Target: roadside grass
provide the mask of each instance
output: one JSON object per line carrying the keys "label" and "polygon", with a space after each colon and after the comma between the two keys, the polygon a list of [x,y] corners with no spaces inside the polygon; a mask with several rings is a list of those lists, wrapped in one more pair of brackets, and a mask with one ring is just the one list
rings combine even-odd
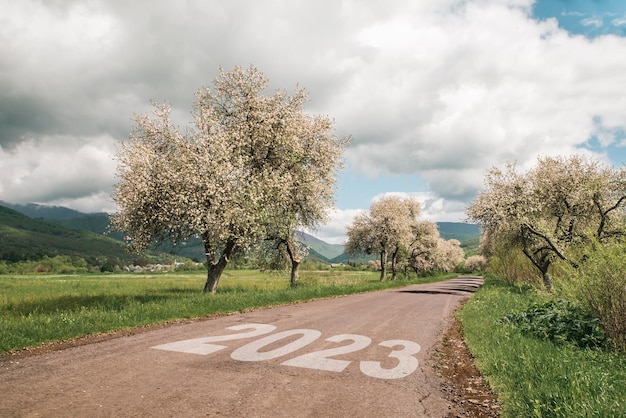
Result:
{"label": "roadside grass", "polygon": [[492,277],[487,277],[485,283],[457,314],[463,325],[464,336],[478,366],[498,396],[503,407],[502,417],[626,417],[626,356],[597,348],[583,348],[572,343],[557,343],[524,333],[520,328],[502,319],[514,312],[521,312],[530,307],[539,306],[549,300],[550,296],[527,287],[512,286]]}
{"label": "roadside grass", "polygon": [[200,317],[213,314],[234,312],[261,307],[377,290],[451,278],[456,275],[445,275],[416,279],[378,282],[378,272],[352,271],[303,271],[298,288],[290,288],[288,275],[254,270],[225,270],[216,294],[203,294],[202,289],[207,274],[203,272],[145,274],[20,275],[0,275],[0,353],[38,346],[46,342],[61,341],[83,336],[132,328],[179,319]]}

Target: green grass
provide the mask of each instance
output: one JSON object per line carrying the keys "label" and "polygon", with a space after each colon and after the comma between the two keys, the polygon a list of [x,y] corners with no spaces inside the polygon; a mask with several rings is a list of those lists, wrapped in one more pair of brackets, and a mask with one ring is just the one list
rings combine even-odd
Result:
{"label": "green grass", "polygon": [[463,325],[465,339],[479,367],[499,397],[503,407],[502,417],[626,417],[626,356],[597,349],[581,348],[574,344],[558,344],[524,333],[520,328],[501,320],[506,316],[547,301],[549,296],[524,287],[513,287],[493,278],[487,278],[485,283],[474,296],[457,314]]}
{"label": "green grass", "polygon": [[203,272],[160,274],[10,275],[0,275],[0,353],[38,346],[46,342],[66,340],[82,336],[131,328],[178,319],[200,317],[212,314],[232,312],[272,305],[289,303],[352,293],[378,290],[412,283],[441,280],[451,275],[411,281],[378,282],[378,272],[322,271],[301,273],[300,285],[294,289],[290,288],[288,276],[283,274],[263,273],[252,270],[226,270],[221,279],[217,294],[202,294],[202,288],[207,274]]}

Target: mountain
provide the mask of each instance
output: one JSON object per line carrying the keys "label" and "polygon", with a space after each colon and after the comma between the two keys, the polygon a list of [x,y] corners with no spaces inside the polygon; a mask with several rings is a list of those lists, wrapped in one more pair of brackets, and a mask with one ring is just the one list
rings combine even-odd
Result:
{"label": "mountain", "polygon": [[296,239],[309,247],[313,250],[318,254],[330,260],[340,255],[344,252],[344,246],[340,244],[330,244],[323,241],[309,234],[297,230],[296,235]]}
{"label": "mountain", "polygon": [[17,211],[31,218],[38,219],[44,219],[65,220],[83,216],[86,214],[64,207],[42,205],[31,203],[23,205],[15,204],[11,204],[0,200],[0,205]]}
{"label": "mountain", "polygon": [[452,239],[456,239],[462,242],[471,239],[480,238],[480,230],[478,225],[474,224],[455,222],[437,222],[438,229],[441,237],[447,240]]}
{"label": "mountain", "polygon": [[[0,202],[5,206],[15,210],[32,218],[43,219],[70,229],[90,232],[101,235],[108,231],[109,225],[109,215],[105,213],[98,213],[86,214],[63,207],[49,206],[35,204],[17,205]],[[327,262],[343,253],[343,245],[329,244],[309,234],[302,232],[297,232],[297,238],[310,247],[310,253],[308,258],[320,261]],[[198,239],[189,239],[188,241],[175,246],[170,243],[163,243],[153,249],[155,250],[181,256],[198,261],[203,261],[205,252],[202,242]],[[122,241],[124,236],[118,232],[112,232],[107,236]]]}
{"label": "mountain", "polygon": [[68,229],[54,222],[41,219],[33,219],[15,210],[0,205],[0,259],[10,261],[35,260],[45,256],[53,257],[57,255],[64,255],[80,257],[93,262],[104,257],[109,258],[118,258],[122,260],[128,260],[133,258],[125,251],[123,242],[87,231]]}

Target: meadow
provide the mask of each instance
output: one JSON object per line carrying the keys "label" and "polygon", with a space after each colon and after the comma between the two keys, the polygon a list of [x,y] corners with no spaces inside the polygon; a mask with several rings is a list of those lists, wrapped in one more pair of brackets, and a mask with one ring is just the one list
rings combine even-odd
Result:
{"label": "meadow", "polygon": [[122,330],[181,319],[241,311],[262,307],[383,289],[450,278],[455,275],[443,275],[406,281],[402,280],[379,282],[379,272],[361,271],[303,271],[297,288],[290,287],[288,274],[231,269],[224,272],[216,294],[204,294],[202,288],[207,275],[204,271],[150,274],[0,275],[0,354],[38,346],[47,342],[67,340],[83,336]]}
{"label": "meadow", "polygon": [[[498,396],[503,408],[502,417],[626,417],[626,356],[602,347],[600,338],[591,339],[591,332],[578,333],[579,329],[590,326],[589,319],[563,304],[553,303],[553,296],[528,286],[515,286],[488,275],[485,283],[457,314],[462,323],[464,336],[477,364]],[[519,318],[532,319],[533,327],[519,327]]]}

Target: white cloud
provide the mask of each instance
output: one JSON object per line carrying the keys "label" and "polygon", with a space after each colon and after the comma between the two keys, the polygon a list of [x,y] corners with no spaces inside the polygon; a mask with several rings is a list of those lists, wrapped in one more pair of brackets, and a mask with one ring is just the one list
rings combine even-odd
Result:
{"label": "white cloud", "polygon": [[[436,192],[447,198],[465,198],[475,192],[487,167],[507,161],[530,161],[540,154],[571,153],[594,133],[594,120],[598,115],[610,119],[615,126],[625,127],[626,117],[620,109],[626,106],[624,96],[614,86],[626,83],[626,62],[615,54],[616,49],[626,53],[626,40],[611,36],[593,42],[581,37],[572,37],[557,27],[554,21],[535,22],[519,10],[492,2],[466,2],[462,13],[411,17],[413,23],[404,25],[402,41],[403,47],[398,50],[392,47],[379,51],[379,60],[360,73],[378,72],[364,77],[347,96],[359,98],[365,105],[344,107],[340,118],[356,128],[354,144],[348,155],[354,166],[365,172],[411,172],[421,175]],[[385,25],[379,25],[375,39],[384,39]],[[373,88],[366,88],[372,80],[377,80]],[[388,29],[393,35],[399,29]],[[381,48],[379,42],[372,45]]]}
{"label": "white cloud", "polygon": [[611,21],[611,23],[615,26],[621,27],[622,26],[626,26],[626,16],[621,16],[623,17],[616,18]]}
{"label": "white cloud", "polygon": [[[259,2],[206,0],[53,2],[0,0],[0,147],[0,200],[19,202],[64,202],[77,208],[107,208],[106,195],[112,190],[114,163],[110,158],[115,141],[126,138],[132,127],[132,114],[148,112],[150,100],[171,102],[176,121],[186,125],[195,88],[210,85],[219,67],[254,64],[270,78],[272,88],[306,87],[310,94],[309,110],[334,117],[339,135],[351,135],[353,144],[345,154],[354,172],[381,175],[392,173],[415,176],[428,186],[425,213],[440,220],[460,218],[462,204],[467,204],[481,186],[486,168],[514,160],[521,166],[532,164],[537,155],[571,154],[594,135],[604,148],[618,143],[626,126],[626,98],[619,86],[626,86],[626,39],[611,35],[592,39],[568,34],[552,19],[537,21],[529,17],[533,0],[368,1],[366,6],[357,0],[296,2],[281,0]],[[338,212],[327,231],[332,240],[354,212]],[[611,24],[621,26],[624,19],[616,18]]]}
{"label": "white cloud", "polygon": [[45,137],[38,140],[28,140],[9,150],[0,148],[0,166],[4,167],[0,180],[0,194],[3,200],[13,203],[28,203],[63,204],[72,208],[92,209],[99,210],[112,208],[112,204],[106,193],[111,191],[114,180],[115,164],[112,158],[114,150],[114,140],[109,137],[79,138],[57,137]]}
{"label": "white cloud", "polygon": [[45,204],[53,206],[58,206],[71,208],[80,212],[87,213],[104,212],[109,213],[113,213],[118,209],[111,199],[109,191],[101,191],[76,198],[61,198],[45,202]]}
{"label": "white cloud", "polygon": [[328,223],[321,225],[315,230],[304,231],[330,244],[344,244],[347,238],[346,235],[346,227],[352,223],[355,216],[363,212],[363,209],[352,209],[342,210],[336,209],[330,212]]}
{"label": "white cloud", "polygon": [[596,28],[599,28],[603,26],[603,21],[601,18],[595,17],[589,17],[591,18],[586,18],[581,20],[580,22],[582,26],[587,26],[585,27],[592,26]]}

